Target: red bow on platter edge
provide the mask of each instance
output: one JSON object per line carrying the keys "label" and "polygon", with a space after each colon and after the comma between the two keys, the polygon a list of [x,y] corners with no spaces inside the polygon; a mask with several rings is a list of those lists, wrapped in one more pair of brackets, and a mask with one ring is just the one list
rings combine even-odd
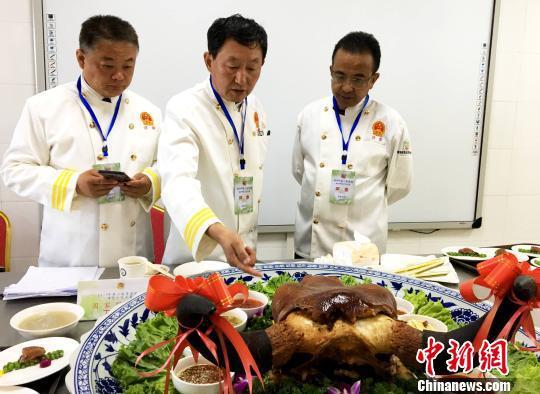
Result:
{"label": "red bow on platter edge", "polygon": [[252,392],[252,369],[262,383],[262,377],[254,359],[243,339],[240,335],[226,319],[220,316],[224,312],[234,308],[232,305],[235,295],[242,295],[245,301],[248,297],[248,290],[245,285],[238,283],[228,286],[218,273],[213,273],[207,278],[199,277],[192,279],[177,275],[174,280],[160,275],[150,277],[145,302],[146,307],[153,312],[164,312],[168,317],[175,316],[177,303],[188,294],[195,294],[205,297],[216,305],[216,312],[209,317],[212,324],[204,332],[197,327],[189,328],[179,325],[178,334],[173,338],[159,343],[147,349],[140,354],[135,363],[136,366],[146,355],[167,344],[175,342],[173,349],[164,364],[159,368],[150,372],[138,372],[141,377],[150,377],[159,374],[166,368],[165,393],[168,393],[172,365],[175,365],[186,347],[190,347],[196,362],[199,354],[191,346],[187,340],[188,336],[195,332],[218,362],[217,345],[209,338],[210,332],[215,331],[219,340],[223,354],[223,359],[225,364],[224,385],[220,384],[220,392],[232,394],[233,390],[228,357],[225,344],[225,337],[231,342],[238,353],[243,366],[245,375],[249,385],[250,393]]}
{"label": "red bow on platter edge", "polygon": [[[515,279],[521,275],[531,277],[540,291],[540,269],[534,269],[526,262],[519,263],[517,257],[510,253],[504,253],[478,264],[477,269],[479,276],[460,285],[460,291],[462,296],[466,301],[475,303],[486,300],[493,295],[495,299],[494,305],[488,313],[478,332],[475,337],[473,344],[475,351],[479,351],[483,340],[487,337],[495,316],[503,300],[508,294],[512,302],[520,306],[496,337],[514,341],[517,330],[521,327],[534,346],[522,349],[532,351],[540,351],[540,344],[536,338],[534,324],[531,314],[532,309],[540,307],[540,295],[538,291],[535,298],[528,301],[522,301],[514,294],[513,287]],[[490,289],[489,295],[484,298],[478,298],[475,294],[473,288],[474,284]],[[519,323],[515,331],[511,332],[513,326],[519,318]]]}

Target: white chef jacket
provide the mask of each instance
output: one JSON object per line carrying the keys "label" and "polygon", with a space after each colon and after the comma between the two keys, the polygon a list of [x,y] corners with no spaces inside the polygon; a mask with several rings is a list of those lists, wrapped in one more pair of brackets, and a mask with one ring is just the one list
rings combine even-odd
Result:
{"label": "white chef jacket", "polygon": [[[266,127],[266,115],[259,100],[253,95],[248,96],[244,136],[246,166],[244,170],[240,170],[240,150],[233,131],[214,95],[208,80],[173,97],[167,104],[163,131],[158,150],[158,166],[162,179],[162,199],[173,224],[170,230],[162,262],[168,264],[207,259],[226,261],[222,248],[216,248],[216,242],[204,233],[210,225],[219,222],[238,233],[247,246],[256,247],[258,213],[262,189],[263,167],[267,149],[268,131]],[[253,213],[234,214],[234,176],[253,177]],[[240,135],[241,121],[243,106],[224,101]]]}
{"label": "white chef jacket", "polygon": [[[5,184],[18,194],[36,201],[44,206],[39,257],[39,266],[114,266],[120,257],[138,255],[153,258],[152,233],[148,211],[160,195],[160,178],[155,165],[157,146],[161,123],[161,114],[158,108],[145,99],[130,91],[124,91],[116,122],[107,140],[109,156],[105,158],[102,151],[102,138],[90,115],[80,100],[75,81],[43,92],[28,99],[13,135],[11,144],[5,155],[1,171]],[[143,198],[137,200],[126,196],[124,201],[98,205],[97,199],[76,194],[77,177],[95,164],[120,162],[120,168],[130,176],[142,171],[152,182],[151,191]],[[81,76],[81,91],[93,109],[100,124],[106,134],[118,97],[111,98],[111,103],[102,101],[102,97],[87,84]]]}
{"label": "white chef jacket", "polygon": [[[302,187],[296,214],[295,250],[300,256],[314,258],[331,253],[334,243],[353,239],[355,230],[368,237],[377,245],[382,254],[386,248],[388,220],[387,206],[408,195],[412,178],[412,156],[409,136],[405,122],[396,111],[382,103],[370,98],[350,141],[346,166],[341,165],[342,139],[333,108],[332,95],[312,103],[305,107],[298,117],[297,133],[293,150],[292,167],[293,176]],[[356,172],[353,200],[350,205],[337,205],[330,202],[331,175],[334,169]],[[341,117],[343,131],[346,139],[356,117],[364,103],[365,98],[357,106],[345,109],[345,115]]]}

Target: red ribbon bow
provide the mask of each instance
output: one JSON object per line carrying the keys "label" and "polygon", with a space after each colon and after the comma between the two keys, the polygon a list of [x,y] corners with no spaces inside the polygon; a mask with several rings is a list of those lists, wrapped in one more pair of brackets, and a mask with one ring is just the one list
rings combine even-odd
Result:
{"label": "red ribbon bow", "polygon": [[[540,351],[540,344],[536,338],[534,325],[531,313],[533,309],[540,307],[540,291],[538,292],[536,298],[525,302],[516,297],[512,289],[515,280],[518,276],[523,275],[532,277],[539,291],[540,289],[540,270],[531,269],[530,265],[526,262],[519,263],[515,255],[508,253],[504,253],[478,264],[477,269],[480,276],[460,285],[460,293],[466,301],[473,302],[484,301],[493,295],[495,299],[493,307],[488,313],[473,341],[474,350],[479,351],[483,340],[487,337],[497,311],[506,295],[510,292],[510,300],[520,306],[503,328],[496,338],[514,339],[519,327],[523,328],[528,337],[534,346],[523,350]],[[477,298],[472,287],[476,284],[490,289],[489,295],[484,298]],[[519,318],[518,329],[511,333],[512,328]]]}
{"label": "red ribbon bow", "polygon": [[165,390],[167,394],[170,380],[171,362],[175,365],[184,349],[189,346],[196,361],[199,355],[187,341],[187,337],[194,332],[197,333],[214,358],[219,361],[217,354],[217,345],[207,336],[215,330],[223,350],[223,357],[225,364],[224,387],[220,386],[220,392],[228,393],[233,391],[229,365],[225,344],[224,336],[233,344],[240,357],[251,393],[252,389],[252,379],[251,368],[262,383],[262,377],[253,357],[243,339],[227,320],[220,316],[223,312],[235,308],[232,306],[234,296],[240,294],[247,300],[248,290],[245,285],[238,283],[227,286],[219,274],[213,273],[208,278],[198,277],[193,279],[176,276],[174,280],[163,276],[154,276],[150,278],[146,295],[145,304],[148,309],[154,312],[164,311],[167,316],[174,316],[177,304],[183,297],[189,294],[197,294],[206,298],[213,302],[217,309],[215,313],[210,316],[211,325],[204,333],[196,327],[187,329],[179,325],[178,335],[172,339],[161,342],[143,351],[137,359],[135,365],[137,365],[143,357],[157,349],[174,341],[175,345],[165,363],[159,369],[149,372],[140,372],[139,375],[145,377],[155,376],[167,368]]}

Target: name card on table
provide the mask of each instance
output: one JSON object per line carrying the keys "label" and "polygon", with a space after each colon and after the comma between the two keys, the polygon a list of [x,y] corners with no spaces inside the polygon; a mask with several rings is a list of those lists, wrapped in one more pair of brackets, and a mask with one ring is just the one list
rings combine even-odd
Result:
{"label": "name card on table", "polygon": [[128,278],[124,279],[112,279],[88,281],[80,281],[78,285],[77,298],[77,304],[81,305],[85,310],[85,314],[81,320],[95,320],[111,311],[115,306],[128,300],[141,293],[146,291],[149,278]]}

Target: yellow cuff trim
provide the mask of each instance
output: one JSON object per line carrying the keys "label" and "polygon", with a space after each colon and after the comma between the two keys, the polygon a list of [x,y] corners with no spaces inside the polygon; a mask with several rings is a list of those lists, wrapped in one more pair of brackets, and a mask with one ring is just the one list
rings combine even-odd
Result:
{"label": "yellow cuff trim", "polygon": [[52,200],[52,207],[61,211],[64,211],[67,193],[67,187],[72,177],[75,172],[71,170],[62,170],[60,174],[55,181],[53,185]]}
{"label": "yellow cuff trim", "polygon": [[143,170],[143,174],[144,174],[148,175],[151,179],[153,192],[153,200],[155,203],[158,199],[159,201],[161,191],[160,188],[160,180],[158,176],[152,169],[148,167]]}
{"label": "yellow cuff trim", "polygon": [[210,208],[204,208],[191,217],[186,226],[184,232],[184,239],[190,250],[192,250],[193,246],[196,236],[203,225],[208,219],[217,218],[213,212]]}

